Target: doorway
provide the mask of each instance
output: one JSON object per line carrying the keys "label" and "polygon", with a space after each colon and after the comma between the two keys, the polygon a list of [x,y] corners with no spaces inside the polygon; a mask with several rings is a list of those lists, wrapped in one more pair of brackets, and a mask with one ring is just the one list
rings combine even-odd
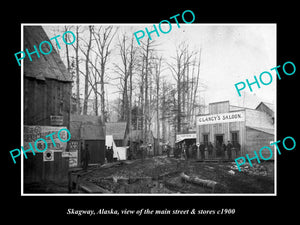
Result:
{"label": "doorway", "polygon": [[215,145],[216,153],[216,157],[222,157],[222,149],[221,147],[224,141],[224,135],[222,134],[216,134],[215,137]]}
{"label": "doorway", "polygon": [[85,140],[85,144],[88,144],[89,148],[88,146],[90,157],[89,163],[94,164],[94,163],[98,163],[103,164],[105,160],[105,141],[103,140]]}

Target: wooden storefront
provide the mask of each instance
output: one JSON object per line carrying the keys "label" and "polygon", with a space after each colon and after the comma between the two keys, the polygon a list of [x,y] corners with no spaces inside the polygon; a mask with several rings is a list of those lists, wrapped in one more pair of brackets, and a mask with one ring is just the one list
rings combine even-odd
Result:
{"label": "wooden storefront", "polygon": [[[270,142],[274,140],[274,130],[273,119],[266,113],[258,110],[234,106],[231,106],[228,101],[209,103],[209,113],[204,115],[199,115],[197,118],[197,143],[202,143],[206,144],[211,142],[215,150],[218,143],[227,145],[229,140],[232,144],[239,143],[240,147],[240,154],[242,155],[249,154],[249,156],[254,156],[253,150],[258,150],[262,147],[270,144]],[[213,156],[216,158],[221,158],[221,155],[214,151]],[[236,157],[235,152],[233,152],[232,159]]]}

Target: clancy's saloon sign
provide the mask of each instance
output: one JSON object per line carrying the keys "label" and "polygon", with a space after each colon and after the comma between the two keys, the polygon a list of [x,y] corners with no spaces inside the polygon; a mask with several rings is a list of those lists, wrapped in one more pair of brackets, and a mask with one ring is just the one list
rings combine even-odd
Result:
{"label": "clancy's saloon sign", "polygon": [[219,114],[215,114],[200,116],[197,117],[197,125],[213,124],[220,123],[227,123],[232,122],[245,121],[245,112],[243,111],[239,111],[235,112],[225,113]]}

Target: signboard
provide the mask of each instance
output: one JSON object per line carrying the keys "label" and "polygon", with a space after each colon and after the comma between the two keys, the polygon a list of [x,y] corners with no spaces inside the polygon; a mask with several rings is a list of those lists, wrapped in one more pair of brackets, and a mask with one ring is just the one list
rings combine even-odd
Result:
{"label": "signboard", "polygon": [[196,133],[191,133],[193,134],[178,134],[176,135],[176,139],[175,143],[179,142],[185,139],[196,139]]}
{"label": "signboard", "polygon": [[[32,126],[24,125],[24,132],[23,141],[24,141],[23,145],[25,150],[29,149],[30,148],[29,144],[30,142],[36,154],[37,153],[42,153],[35,149],[34,144],[37,139],[42,138],[46,140],[47,144],[47,150],[59,151],[64,152],[66,151],[67,143],[68,142],[61,142],[59,139],[57,134],[59,130],[66,127],[43,126]],[[38,143],[37,141],[37,148],[40,149],[45,149],[45,144],[43,141],[39,141]],[[63,139],[67,139],[68,133],[67,135],[67,131],[64,130],[60,132],[60,137]],[[55,141],[55,147],[52,141],[50,136],[46,137],[48,135],[55,132],[56,133],[52,136],[54,143]],[[26,152],[31,154],[31,151]]]}
{"label": "signboard", "polygon": [[54,115],[52,116],[51,114],[50,118],[50,122],[51,126],[62,126],[63,124],[63,116]]}
{"label": "signboard", "polygon": [[220,123],[227,123],[232,122],[245,121],[245,111],[239,111],[235,112],[225,113],[219,114],[215,114],[202,116],[198,116],[197,119],[197,125],[215,124]]}
{"label": "signboard", "polygon": [[69,167],[77,167],[78,165],[78,151],[73,151],[68,153],[70,154],[69,157]]}
{"label": "signboard", "polygon": [[78,165],[78,155],[80,143],[80,141],[77,141],[73,140],[69,142],[70,151],[67,153],[69,153],[68,158],[69,156],[69,167],[77,167]]}

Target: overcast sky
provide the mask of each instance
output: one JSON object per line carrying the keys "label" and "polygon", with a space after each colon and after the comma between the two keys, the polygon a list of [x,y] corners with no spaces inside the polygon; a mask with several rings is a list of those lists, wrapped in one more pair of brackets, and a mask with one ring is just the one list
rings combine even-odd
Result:
{"label": "overcast sky", "polygon": [[[206,92],[201,92],[201,96],[205,96],[205,104],[212,102],[230,100],[230,104],[253,108],[261,101],[266,101],[275,104],[276,86],[275,72],[269,70],[276,66],[276,24],[181,24],[179,29],[176,24],[172,24],[172,30],[167,34],[161,34],[158,38],[154,32],[151,37],[158,42],[159,46],[157,47],[164,58],[168,60],[171,56],[175,56],[176,45],[185,40],[189,45],[191,49],[199,50],[201,47],[201,69],[200,74],[201,80],[207,87]],[[245,80],[254,81],[254,74],[258,77],[262,71],[268,71],[272,73],[273,77],[273,82],[267,86],[261,85],[260,90],[254,84],[252,94],[247,87],[242,93],[242,97],[239,97],[234,84]],[[118,24],[120,27],[118,33],[125,32],[132,34],[139,30],[145,30],[146,26],[150,31],[153,24],[145,24],[141,25],[131,24],[126,25]],[[44,27],[50,39],[53,35],[51,29]],[[114,86],[109,86],[107,92],[115,92]],[[169,76],[169,71],[165,70],[165,75]],[[174,82],[170,76],[170,82]],[[163,31],[168,29],[163,27]],[[146,34],[144,40],[148,37]]]}

